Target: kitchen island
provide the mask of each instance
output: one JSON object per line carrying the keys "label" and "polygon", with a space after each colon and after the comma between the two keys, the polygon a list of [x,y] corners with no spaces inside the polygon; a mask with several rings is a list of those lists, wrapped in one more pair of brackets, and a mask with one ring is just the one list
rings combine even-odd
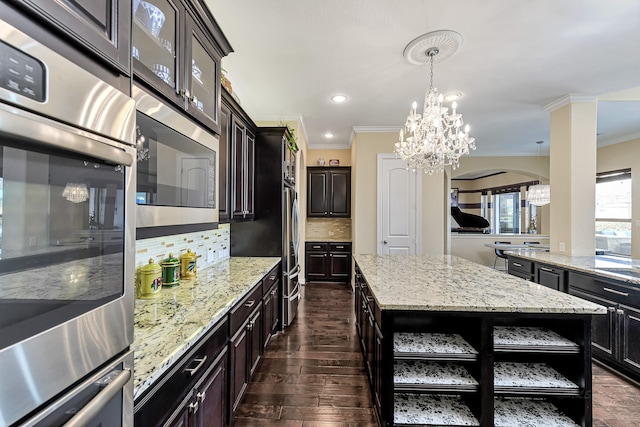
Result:
{"label": "kitchen island", "polygon": [[592,422],[591,407],[591,356],[590,335],[591,316],[607,313],[605,307],[529,282],[454,256],[394,256],[354,255],[356,290],[356,321],[374,402],[381,425],[576,426],[590,426]]}

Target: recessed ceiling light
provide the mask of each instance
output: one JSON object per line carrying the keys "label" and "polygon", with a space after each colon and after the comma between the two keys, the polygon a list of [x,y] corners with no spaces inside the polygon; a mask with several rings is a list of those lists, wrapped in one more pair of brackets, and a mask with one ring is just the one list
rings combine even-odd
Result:
{"label": "recessed ceiling light", "polygon": [[324,134],[324,137],[329,139],[334,137],[334,134],[333,134],[329,132],[328,132]]}
{"label": "recessed ceiling light", "polygon": [[336,103],[342,103],[346,101],[347,99],[348,98],[344,95],[338,94],[331,97],[331,100]]}
{"label": "recessed ceiling light", "polygon": [[445,95],[444,98],[447,101],[454,101],[461,98],[462,97],[462,93],[458,92],[452,92]]}

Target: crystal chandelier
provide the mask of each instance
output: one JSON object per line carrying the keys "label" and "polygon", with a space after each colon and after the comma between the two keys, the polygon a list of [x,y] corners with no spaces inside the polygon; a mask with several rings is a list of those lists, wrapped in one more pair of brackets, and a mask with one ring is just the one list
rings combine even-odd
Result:
{"label": "crystal chandelier", "polygon": [[471,150],[475,150],[475,138],[469,137],[469,125],[464,126],[462,115],[456,111],[458,105],[453,101],[451,111],[442,105],[444,98],[433,85],[433,66],[434,58],[441,50],[437,47],[431,47],[425,51],[430,63],[430,85],[425,94],[422,116],[416,112],[417,103],[414,102],[407,118],[404,128],[400,131],[399,140],[395,145],[395,154],[407,162],[408,168],[412,170],[423,169],[425,173],[431,174],[443,171],[445,166],[451,165],[455,170],[459,165],[459,158]]}
{"label": "crystal chandelier", "polygon": [[67,198],[65,199],[74,203],[80,203],[86,201],[89,195],[88,189],[86,185],[82,183],[74,183],[70,182],[66,184],[66,185],[61,196]]}
{"label": "crystal chandelier", "polygon": [[[538,206],[543,206],[550,203],[550,185],[546,184],[541,184],[541,177],[539,177],[539,184],[535,185],[529,187],[527,193],[527,199],[530,204]],[[537,141],[538,147],[538,155],[540,156],[541,153],[540,148],[543,141]]]}

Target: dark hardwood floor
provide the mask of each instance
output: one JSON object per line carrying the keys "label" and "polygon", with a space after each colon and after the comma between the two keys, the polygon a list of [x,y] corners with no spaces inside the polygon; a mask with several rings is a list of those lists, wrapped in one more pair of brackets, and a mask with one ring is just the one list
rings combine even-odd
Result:
{"label": "dark hardwood floor", "polygon": [[[350,286],[339,284],[322,284],[304,285],[302,298],[297,317],[285,333],[277,335],[270,343],[239,407],[232,427],[255,427],[274,426],[297,427],[373,427],[377,426],[373,410],[354,323],[353,296]],[[640,387],[595,364],[593,370],[593,427],[621,427],[640,426]]]}
{"label": "dark hardwood floor", "polygon": [[353,296],[351,289],[347,284],[323,284],[303,285],[303,294],[296,319],[284,334],[280,334],[271,341],[242,401],[237,410],[233,427],[285,426],[290,427],[373,427],[377,426],[368,389],[367,381],[354,323]]}

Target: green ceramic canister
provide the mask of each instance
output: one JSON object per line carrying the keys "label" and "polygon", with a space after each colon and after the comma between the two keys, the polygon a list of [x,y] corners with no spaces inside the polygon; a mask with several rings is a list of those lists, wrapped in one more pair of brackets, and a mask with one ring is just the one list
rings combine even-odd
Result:
{"label": "green ceramic canister", "polygon": [[173,257],[173,253],[169,253],[169,257],[165,259],[161,262],[162,270],[162,274],[163,286],[168,287],[173,287],[179,285],[180,277],[180,259]]}
{"label": "green ceramic canister", "polygon": [[143,266],[138,269],[136,288],[136,298],[147,299],[159,297],[159,292],[162,287],[161,267],[152,260],[154,259],[150,259],[148,264]]}

